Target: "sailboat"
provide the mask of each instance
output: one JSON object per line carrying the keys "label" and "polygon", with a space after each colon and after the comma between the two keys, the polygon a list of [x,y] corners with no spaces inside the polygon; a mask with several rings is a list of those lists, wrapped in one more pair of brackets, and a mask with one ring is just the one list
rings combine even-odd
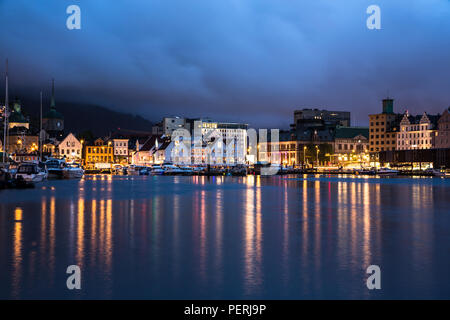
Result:
{"label": "sailboat", "polygon": [[9,104],[8,87],[8,60],[6,60],[6,68],[5,89],[5,97],[4,118],[4,131],[2,159],[2,167],[7,171],[8,166],[7,162],[8,158],[7,159],[8,143],[8,125],[9,127],[8,120],[8,108]]}

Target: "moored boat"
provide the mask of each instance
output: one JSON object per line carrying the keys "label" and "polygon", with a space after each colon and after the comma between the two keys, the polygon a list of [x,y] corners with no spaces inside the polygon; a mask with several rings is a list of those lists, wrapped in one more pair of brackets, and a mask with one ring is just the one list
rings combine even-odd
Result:
{"label": "moored boat", "polygon": [[130,175],[134,176],[135,175],[139,175],[139,167],[138,167],[134,165],[129,165],[127,169],[127,174]]}
{"label": "moored boat", "polygon": [[48,173],[45,164],[40,164],[29,162],[24,162],[19,165],[17,171],[15,175],[15,179],[19,182],[23,182],[27,184],[32,184],[41,182],[47,179]]}
{"label": "moored boat", "polygon": [[144,166],[130,165],[127,169],[127,174],[130,175],[149,175],[150,168]]}
{"label": "moored boat", "polygon": [[84,171],[80,164],[76,163],[67,163],[63,169],[63,178],[68,179],[77,179],[83,177],[84,173]]}
{"label": "moored boat", "polygon": [[46,161],[45,164],[47,168],[48,172],[48,178],[51,179],[60,179],[64,177],[63,173],[65,165],[65,160],[63,160],[51,158]]}
{"label": "moored boat", "polygon": [[112,173],[118,175],[127,175],[127,168],[120,164],[113,164],[112,169]]}
{"label": "moored boat", "polygon": [[152,166],[150,173],[153,175],[160,175],[164,174],[164,170],[161,166],[157,165],[153,165],[155,166]]}
{"label": "moored boat", "polygon": [[429,168],[425,170],[425,172],[433,176],[440,177],[445,177],[445,173],[433,168]]}
{"label": "moored boat", "polygon": [[174,165],[165,165],[164,168],[164,174],[167,175],[181,175],[185,172],[182,169]]}
{"label": "moored boat", "polygon": [[377,175],[382,176],[396,176],[399,172],[400,171],[388,168],[381,168],[376,171],[376,173]]}

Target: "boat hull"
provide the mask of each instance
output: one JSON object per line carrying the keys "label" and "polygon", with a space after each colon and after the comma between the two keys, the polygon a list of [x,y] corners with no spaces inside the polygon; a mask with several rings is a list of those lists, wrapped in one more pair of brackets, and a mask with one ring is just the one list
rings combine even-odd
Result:
{"label": "boat hull", "polygon": [[82,170],[64,170],[62,176],[63,174],[63,178],[68,179],[79,179],[83,177],[84,173],[84,171]]}
{"label": "boat hull", "polygon": [[37,174],[29,174],[31,175],[25,174],[17,174],[16,177],[17,180],[21,180],[26,183],[38,183],[43,181],[46,180],[47,176],[47,174],[43,173],[39,173]]}
{"label": "boat hull", "polygon": [[63,170],[61,169],[48,169],[48,178],[51,179],[62,179],[63,177]]}

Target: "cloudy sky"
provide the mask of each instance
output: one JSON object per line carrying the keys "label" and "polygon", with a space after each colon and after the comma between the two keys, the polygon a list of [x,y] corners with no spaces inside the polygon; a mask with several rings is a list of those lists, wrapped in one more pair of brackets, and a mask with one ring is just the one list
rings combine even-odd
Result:
{"label": "cloudy sky", "polygon": [[[139,114],[151,120],[156,120],[165,115],[208,116],[221,120],[246,122],[255,127],[276,127],[287,128],[292,121],[293,109],[312,107],[351,111],[353,125],[367,125],[369,113],[377,113],[381,107],[381,100],[388,94],[394,98],[396,111],[402,112],[406,109],[413,113],[439,113],[450,105],[450,1],[443,0],[190,0],[0,0],[0,60],[9,59],[11,95],[37,95],[42,88],[49,95],[51,78],[56,78],[57,100],[98,104],[118,110]],[[66,25],[66,8],[73,3],[81,7],[81,30],[67,30]],[[381,30],[370,30],[366,28],[367,6],[377,4],[381,9]],[[4,75],[4,66],[0,65],[0,72]],[[2,89],[0,99],[4,99]]]}

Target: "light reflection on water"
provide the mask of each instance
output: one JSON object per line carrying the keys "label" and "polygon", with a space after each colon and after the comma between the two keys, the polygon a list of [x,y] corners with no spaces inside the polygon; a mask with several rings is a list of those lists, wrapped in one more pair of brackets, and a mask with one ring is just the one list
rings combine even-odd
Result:
{"label": "light reflection on water", "polygon": [[[301,177],[157,177],[89,176],[81,180],[49,181],[33,190],[1,190],[0,198],[0,298],[205,298],[286,298],[290,299],[307,298],[450,298],[450,230],[449,201],[450,182],[445,179],[382,179],[358,177],[315,176]],[[369,291],[365,286],[366,268],[372,264],[380,265],[382,272],[382,290],[378,292]],[[67,265],[79,265],[82,271],[82,291],[75,292],[65,289]]]}

